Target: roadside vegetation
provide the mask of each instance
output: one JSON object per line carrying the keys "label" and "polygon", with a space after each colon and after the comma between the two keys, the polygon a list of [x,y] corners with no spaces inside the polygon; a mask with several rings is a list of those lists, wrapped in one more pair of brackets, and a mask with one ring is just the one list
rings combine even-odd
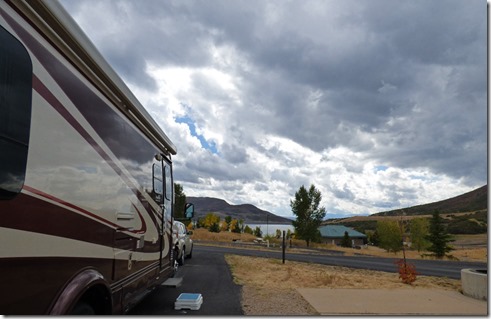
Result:
{"label": "roadside vegetation", "polygon": [[[324,221],[325,213],[325,208],[320,206],[322,196],[315,186],[311,185],[308,189],[302,185],[289,203],[296,218],[293,224],[295,231],[286,233],[287,250],[299,252],[306,249],[316,249],[342,251],[346,255],[354,254],[398,258],[403,260],[403,269],[408,269],[405,259],[435,258],[452,260],[473,261],[487,261],[487,210],[464,213],[441,214],[435,209],[431,216],[419,214],[407,216],[402,209],[402,216],[370,216]],[[263,236],[260,227],[253,229],[247,225],[240,219],[234,219],[228,215],[222,220],[217,214],[210,213],[193,221],[186,221],[188,229],[193,231],[193,239],[197,242],[245,243],[266,246],[270,249],[278,249],[282,244],[282,232],[277,229],[275,235]],[[318,227],[327,224],[340,224],[354,229],[367,235],[367,239],[364,245],[350,248],[350,237],[346,233],[339,246],[323,243]],[[186,200],[182,187],[176,183],[176,202],[184,204]]]}
{"label": "roadside vegetation", "polygon": [[[270,248],[267,248],[265,243],[261,244],[254,243],[257,237],[251,234],[243,233],[239,234],[228,232],[213,233],[203,228],[198,228],[193,230],[192,238],[196,243],[209,244],[217,243],[223,245],[235,245],[239,243],[247,244],[243,248],[246,249],[248,244],[256,249],[259,247],[262,249],[280,249],[283,238],[269,237],[265,237],[265,240],[269,240]],[[456,235],[453,244],[455,250],[451,252],[454,258],[450,258],[450,260],[455,260],[481,262],[487,262],[487,234],[481,234],[479,235]],[[348,248],[329,244],[315,243],[311,243],[310,249],[332,250],[342,252],[347,256],[358,255],[365,255],[383,257],[398,259],[403,258],[402,251],[396,253],[388,252],[380,247],[368,245],[360,249]],[[286,248],[287,252],[297,252],[299,253],[308,251],[304,240],[292,239],[287,241]],[[410,249],[405,251],[406,258],[411,259],[429,259],[434,257],[423,255],[425,253]]]}

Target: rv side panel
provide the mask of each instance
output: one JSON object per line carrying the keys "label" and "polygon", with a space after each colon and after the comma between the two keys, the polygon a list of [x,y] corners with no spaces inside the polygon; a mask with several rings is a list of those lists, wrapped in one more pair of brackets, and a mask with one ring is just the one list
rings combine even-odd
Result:
{"label": "rv side panel", "polygon": [[[0,101],[13,101],[0,106],[4,118],[15,118],[18,105],[29,105],[29,109],[11,131],[24,133],[25,137],[16,137],[9,131],[0,129],[0,239],[3,244],[0,250],[0,314],[62,314],[89,308],[96,314],[125,312],[141,296],[172,274],[173,266],[171,241],[173,188],[170,153],[175,153],[173,146],[166,136],[157,136],[161,131],[146,113],[138,113],[139,120],[128,116],[112,98],[84,73],[80,65],[52,40],[53,36],[31,20],[26,12],[3,1],[0,5],[0,39],[9,39],[2,42],[0,50],[0,75],[13,83],[6,60],[12,47],[20,46],[24,48],[32,70],[28,77],[30,88],[27,102],[12,98],[12,89],[0,88]],[[114,94],[129,90],[125,87]],[[141,129],[150,123],[152,127]]]}

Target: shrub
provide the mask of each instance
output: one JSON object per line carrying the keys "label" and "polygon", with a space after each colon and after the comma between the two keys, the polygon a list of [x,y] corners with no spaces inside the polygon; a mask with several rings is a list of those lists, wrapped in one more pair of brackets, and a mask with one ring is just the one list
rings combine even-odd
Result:
{"label": "shrub", "polygon": [[415,266],[413,264],[407,263],[405,259],[399,259],[399,260],[395,262],[398,266],[399,277],[402,281],[403,283],[411,285],[414,281],[416,281],[417,274]]}

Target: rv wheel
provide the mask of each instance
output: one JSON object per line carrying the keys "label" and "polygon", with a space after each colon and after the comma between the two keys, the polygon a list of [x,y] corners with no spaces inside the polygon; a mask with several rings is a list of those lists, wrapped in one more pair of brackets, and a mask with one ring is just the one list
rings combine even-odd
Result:
{"label": "rv wheel", "polygon": [[83,301],[79,301],[81,302],[78,302],[71,312],[70,315],[95,315],[95,311],[92,306],[87,303]]}

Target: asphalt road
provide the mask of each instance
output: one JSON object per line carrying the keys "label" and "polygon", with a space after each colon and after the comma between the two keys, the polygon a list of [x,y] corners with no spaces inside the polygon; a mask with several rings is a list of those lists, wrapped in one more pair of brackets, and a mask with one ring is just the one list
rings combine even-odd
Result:
{"label": "asphalt road", "polygon": [[[225,315],[229,316],[244,315],[240,304],[241,294],[241,287],[234,283],[229,267],[224,258],[224,254],[232,254],[282,259],[282,251],[271,251],[242,249],[230,247],[204,246],[195,244],[193,251],[193,259],[185,259],[185,264],[179,268],[177,277],[183,277],[183,284],[178,288],[161,287],[149,295],[130,311],[128,315],[205,315],[214,316]],[[394,262],[397,258],[385,258],[361,256],[347,256],[320,254],[294,254],[287,251],[285,261],[298,261],[363,269],[367,269],[397,273],[397,268]],[[445,277],[456,279],[460,279],[460,270],[466,268],[487,269],[487,263],[481,263],[450,261],[420,260],[408,260],[415,265],[418,273],[422,275]],[[181,293],[201,293],[203,297],[203,304],[199,310],[174,310],[174,302]]]}
{"label": "asphalt road", "polygon": [[[127,314],[132,315],[183,315],[187,316],[194,315],[203,315],[214,316],[225,315],[230,316],[243,315],[242,307],[240,303],[241,295],[240,291],[241,287],[233,282],[232,276],[229,268],[224,258],[224,254],[221,250],[213,251],[201,248],[205,247],[195,245],[193,251],[193,255],[192,259],[186,259],[185,264],[178,269],[177,277],[183,277],[183,281],[182,285],[176,288],[164,287],[160,287],[146,297],[134,308]],[[203,297],[203,303],[199,310],[174,310],[174,303],[181,293],[201,293]]]}
{"label": "asphalt road", "polygon": [[[364,256],[343,256],[336,254],[321,254],[317,253],[309,254],[299,254],[289,253],[287,249],[285,260],[308,262],[314,263],[362,269],[366,269],[397,273],[397,266],[393,263],[399,258],[387,258]],[[408,262],[414,264],[419,275],[446,277],[454,279],[460,279],[460,275],[461,269],[467,268],[482,269],[487,269],[487,263],[434,260],[423,260],[407,259]],[[282,254],[281,250],[273,251],[242,249],[231,247],[205,246],[196,246],[201,251],[209,253],[226,253],[242,255],[282,259]]]}

